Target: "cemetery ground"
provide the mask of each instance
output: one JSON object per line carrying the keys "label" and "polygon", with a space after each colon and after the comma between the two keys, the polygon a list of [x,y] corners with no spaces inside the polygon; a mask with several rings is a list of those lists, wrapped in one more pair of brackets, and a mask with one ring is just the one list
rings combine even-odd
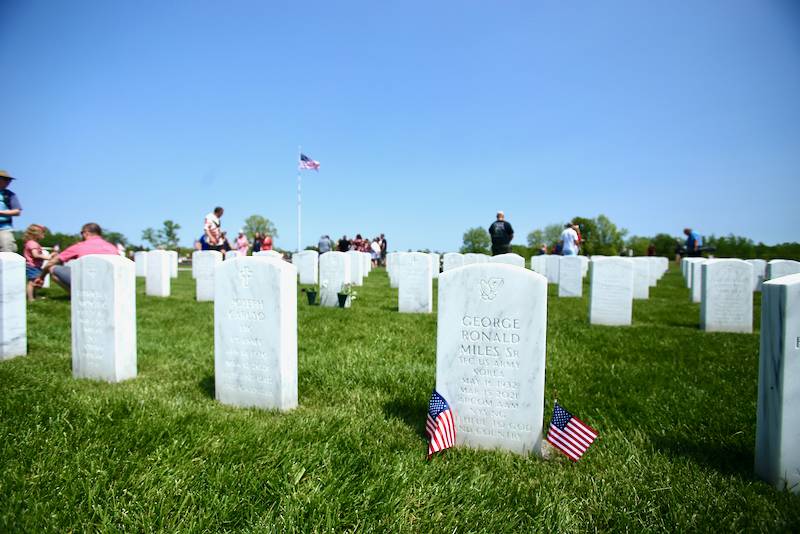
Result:
{"label": "cemetery ground", "polygon": [[699,304],[691,304],[678,269],[672,267],[645,301],[635,301],[632,327],[605,327],[588,325],[588,285],[582,298],[556,298],[557,286],[549,286],[545,417],[548,424],[556,388],[560,404],[600,431],[600,438],[577,465],[555,451],[551,460],[457,447],[426,462],[425,414],[435,378],[436,316],[397,313],[397,293],[381,268],[368,275],[351,310],[310,306],[298,292],[298,354],[299,408],[287,413],[225,407],[214,400],[213,303],[195,303],[191,274],[182,270],[169,298],[145,297],[143,279],[137,279],[138,378],[117,384],[71,378],[70,305],[60,288],[41,291],[47,298],[28,307],[29,355],[0,363],[0,531],[203,531],[252,530],[525,531],[645,530],[796,531],[800,528],[800,498],[761,482],[753,475],[758,369],[760,294],[755,294],[755,334],[706,333],[699,330]]}

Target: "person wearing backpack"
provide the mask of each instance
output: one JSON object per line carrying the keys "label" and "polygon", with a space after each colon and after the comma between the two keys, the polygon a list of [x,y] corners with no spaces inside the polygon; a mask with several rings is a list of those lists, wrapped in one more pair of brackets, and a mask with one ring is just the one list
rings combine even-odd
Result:
{"label": "person wearing backpack", "polygon": [[488,231],[491,237],[492,245],[492,255],[494,256],[511,252],[510,242],[512,241],[514,232],[511,224],[504,220],[504,212],[498,210],[496,221],[490,226]]}
{"label": "person wearing backpack", "polygon": [[18,248],[13,233],[13,217],[19,216],[22,210],[21,205],[15,193],[6,188],[15,179],[6,170],[0,170],[0,252],[17,252]]}

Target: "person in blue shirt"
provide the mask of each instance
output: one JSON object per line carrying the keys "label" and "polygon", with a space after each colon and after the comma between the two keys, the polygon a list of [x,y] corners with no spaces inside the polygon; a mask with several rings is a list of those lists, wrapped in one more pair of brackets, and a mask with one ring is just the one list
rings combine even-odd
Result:
{"label": "person in blue shirt", "polygon": [[15,179],[6,170],[0,170],[0,252],[17,252],[18,248],[13,233],[13,217],[19,216],[22,210],[21,205],[16,195],[6,187]]}
{"label": "person in blue shirt", "polygon": [[695,232],[690,228],[685,228],[683,233],[687,236],[686,243],[686,251],[687,257],[700,257],[701,255],[702,238],[699,234]]}

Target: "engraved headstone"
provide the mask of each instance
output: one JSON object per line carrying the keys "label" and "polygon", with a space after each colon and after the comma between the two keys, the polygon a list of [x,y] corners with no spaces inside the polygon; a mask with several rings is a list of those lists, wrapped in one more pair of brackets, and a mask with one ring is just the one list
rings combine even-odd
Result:
{"label": "engraved headstone", "polygon": [[136,277],[147,277],[147,265],[148,251],[138,251],[134,253],[134,257],[136,273]]}
{"label": "engraved headstone", "polygon": [[319,255],[317,251],[313,250],[305,250],[295,253],[292,257],[292,262],[295,266],[298,272],[300,284],[317,284],[318,280],[318,263]]}
{"label": "engraved headstone", "polygon": [[221,251],[206,250],[204,251],[195,251],[193,254],[193,270],[195,271],[196,297],[196,301],[214,301],[215,277],[215,270],[219,264],[223,261]]}
{"label": "engraved headstone", "polygon": [[698,261],[694,261],[689,264],[690,278],[690,291],[691,301],[695,303],[701,302],[702,294],[702,286],[703,282],[702,275],[702,264],[710,260],[701,259]]}
{"label": "engraved headstone", "polygon": [[414,252],[406,255],[401,273],[398,294],[398,308],[401,313],[432,313],[432,281],[430,256],[426,253]]}
{"label": "engraved headstone", "polygon": [[653,287],[657,286],[657,283],[660,278],[659,270],[660,268],[660,261],[657,257],[653,256],[645,256],[649,264],[648,274],[649,278],[649,287]]}
{"label": "engraved headstone", "polygon": [[755,456],[755,471],[757,475],[779,489],[787,489],[800,495],[800,273],[763,283],[762,292],[759,375]]}
{"label": "engraved headstone", "polygon": [[16,253],[8,252],[0,252],[0,361],[27,354],[26,296],[26,263],[24,258]]}
{"label": "engraved headstone", "polygon": [[462,254],[458,253],[451,252],[443,254],[442,268],[443,272],[456,268],[464,266],[464,258]]}
{"label": "engraved headstone", "polygon": [[590,261],[588,257],[587,256],[579,255],[578,258],[580,259],[581,263],[581,274],[582,278],[586,277],[588,273],[589,265]]}
{"label": "engraved headstone", "polygon": [[400,259],[404,253],[396,252],[387,254],[387,269],[390,281],[390,288],[398,288],[399,286]]}
{"label": "engraved headstone", "polygon": [[558,284],[559,280],[559,274],[560,262],[561,256],[557,255],[545,255],[546,267],[546,275],[548,282],[554,284]]}
{"label": "engraved headstone", "polygon": [[170,258],[166,251],[160,250],[148,251],[147,265],[146,290],[146,295],[153,296],[166,297],[170,296],[170,286],[171,282],[170,271]]}
{"label": "engraved headstone", "polygon": [[489,261],[491,263],[502,263],[512,265],[523,268],[525,268],[525,261],[524,257],[514,253],[499,254],[501,255],[492,256]]}
{"label": "engraved headstone", "polygon": [[356,286],[359,286],[363,285],[363,275],[364,277],[363,269],[363,257],[361,253],[355,250],[351,250],[345,253],[350,259],[350,283]]}
{"label": "engraved headstone", "polygon": [[578,256],[561,256],[559,265],[558,297],[582,297],[582,288],[581,261]]}
{"label": "engraved headstone", "polygon": [[[324,307],[334,307],[338,306],[338,294],[344,284],[349,283],[350,277],[350,258],[346,253],[335,251],[331,251],[320,256],[319,265],[320,305]],[[346,307],[351,305],[349,297],[347,300]]]}
{"label": "engraved headstone", "polygon": [[167,253],[170,259],[170,278],[178,278],[178,255],[177,251],[167,250]]}
{"label": "engraved headstone", "polygon": [[464,259],[464,265],[468,265],[482,263],[488,263],[490,256],[480,253],[466,253],[463,255]]}
{"label": "engraved headstone", "polygon": [[683,258],[682,263],[685,267],[684,275],[686,288],[691,289],[692,285],[692,274],[693,276],[692,264],[697,262],[701,262],[705,261],[705,258],[697,258],[694,257],[690,258]]}
{"label": "engraved headstone", "polygon": [[752,266],[743,260],[735,259],[712,259],[696,265],[700,265],[702,272],[702,292],[700,316],[700,325],[703,330],[713,332],[731,332],[752,333],[753,302],[752,289]]}
{"label": "engraved headstone", "polygon": [[74,378],[88,378],[116,382],[137,377],[137,350],[135,293],[136,283],[135,264],[126,258],[110,255],[88,255],[70,262],[71,283],[72,359],[72,370]]}
{"label": "engraved headstone", "polygon": [[297,370],[297,273],[295,267],[286,262],[280,262],[257,256],[243,256],[221,264],[216,268],[215,283],[214,326],[215,358],[215,391],[217,400],[224,404],[267,409],[290,410],[298,405]]}
{"label": "engraved headstone", "polygon": [[777,260],[772,260],[767,263],[766,272],[766,279],[770,280],[792,274],[800,273],[800,262],[792,260],[775,259]]}
{"label": "engraved headstone", "polygon": [[537,255],[531,257],[530,262],[530,268],[534,271],[541,275],[546,276],[547,271],[546,268],[546,255]]}
{"label": "engraved headstone", "polygon": [[259,251],[254,253],[253,255],[256,256],[270,257],[270,258],[282,260],[284,255],[275,250],[267,250],[265,251]]}
{"label": "engraved headstone", "polygon": [[750,259],[745,260],[753,266],[753,292],[761,291],[762,285],[765,279],[767,262],[762,259]]}
{"label": "engraved headstone", "polygon": [[634,257],[630,259],[634,262],[634,278],[633,299],[649,299],[650,262],[646,257]]}
{"label": "engraved headstone", "polygon": [[440,266],[441,258],[438,253],[430,253],[431,264],[432,272],[432,278],[437,280],[440,273]]}
{"label": "engraved headstone", "polygon": [[544,399],[547,304],[547,283],[544,277],[532,271],[508,265],[487,263],[467,266],[440,274],[437,328],[436,388],[451,406],[457,430],[456,444],[476,448],[509,450],[520,454],[541,453]]}
{"label": "engraved headstone", "polygon": [[633,259],[618,257],[592,257],[590,284],[590,298],[589,319],[591,324],[610,325],[630,325],[632,317],[632,306],[635,268]]}
{"label": "engraved headstone", "polygon": [[665,273],[669,270],[669,259],[665,257],[657,257],[657,264],[659,275],[658,273],[658,278],[661,279]]}

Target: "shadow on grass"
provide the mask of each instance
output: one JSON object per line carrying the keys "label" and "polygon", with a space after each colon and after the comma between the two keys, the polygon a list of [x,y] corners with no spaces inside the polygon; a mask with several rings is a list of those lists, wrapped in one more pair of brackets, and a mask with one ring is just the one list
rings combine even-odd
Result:
{"label": "shadow on grass", "polygon": [[385,305],[380,307],[381,310],[392,312],[399,312],[399,307],[397,306]]}
{"label": "shadow on grass", "polygon": [[427,435],[425,432],[426,416],[428,407],[427,402],[415,403],[410,403],[404,400],[393,400],[383,404],[382,409],[387,418],[396,418],[402,420],[407,426],[413,430],[420,436],[427,439]]}
{"label": "shadow on grass", "polygon": [[203,393],[212,399],[215,399],[215,379],[214,375],[209,375],[201,380],[198,384]]}
{"label": "shadow on grass", "polygon": [[738,475],[745,479],[756,479],[753,471],[754,449],[745,445],[717,444],[695,442],[676,436],[664,436],[662,437],[654,437],[652,441],[656,450],[675,457],[681,456],[690,460],[728,475]]}

